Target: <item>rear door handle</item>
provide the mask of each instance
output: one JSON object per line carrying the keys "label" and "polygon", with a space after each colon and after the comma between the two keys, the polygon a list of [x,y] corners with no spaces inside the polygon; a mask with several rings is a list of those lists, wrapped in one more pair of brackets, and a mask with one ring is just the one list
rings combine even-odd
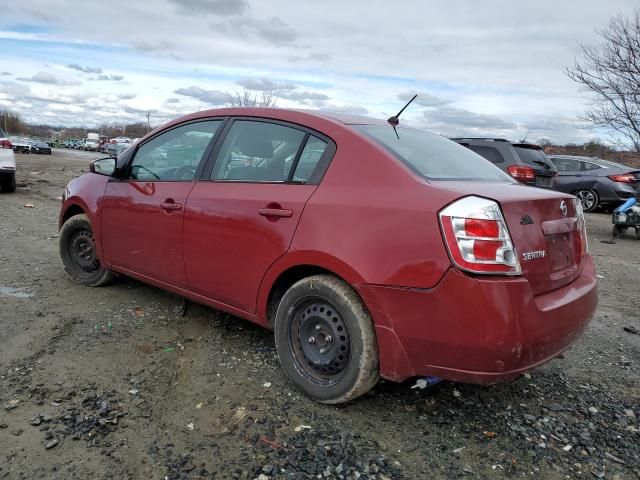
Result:
{"label": "rear door handle", "polygon": [[291,217],[293,213],[292,210],[287,209],[275,208],[259,208],[259,214],[266,217]]}
{"label": "rear door handle", "polygon": [[160,204],[162,209],[167,210],[178,210],[182,209],[182,204],[173,202],[164,202]]}

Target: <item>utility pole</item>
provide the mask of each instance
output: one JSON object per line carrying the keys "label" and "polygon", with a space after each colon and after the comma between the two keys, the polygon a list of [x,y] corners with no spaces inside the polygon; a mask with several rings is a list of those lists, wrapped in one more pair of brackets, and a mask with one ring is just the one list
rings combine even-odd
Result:
{"label": "utility pole", "polygon": [[150,112],[147,112],[146,117],[147,115],[147,121],[148,133],[150,130]]}

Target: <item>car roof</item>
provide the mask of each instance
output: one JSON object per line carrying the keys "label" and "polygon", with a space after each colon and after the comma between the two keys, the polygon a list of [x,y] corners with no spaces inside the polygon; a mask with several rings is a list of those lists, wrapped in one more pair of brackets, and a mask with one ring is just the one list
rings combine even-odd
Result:
{"label": "car roof", "polygon": [[270,107],[233,107],[229,108],[225,108],[206,110],[194,113],[176,120],[182,121],[188,117],[198,118],[214,116],[242,116],[265,117],[280,119],[296,114],[333,121],[346,125],[364,124],[371,125],[388,125],[385,119],[381,119],[340,112],[303,109],[293,109]]}

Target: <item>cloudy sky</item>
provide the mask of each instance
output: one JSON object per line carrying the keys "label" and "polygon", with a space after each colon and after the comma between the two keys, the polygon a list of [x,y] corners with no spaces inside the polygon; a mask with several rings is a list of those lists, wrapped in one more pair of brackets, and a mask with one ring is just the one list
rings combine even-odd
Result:
{"label": "cloudy sky", "polygon": [[505,0],[410,1],[394,2],[373,0],[297,2],[290,0],[166,0],[124,1],[23,0],[0,3],[0,109],[13,109],[29,122],[89,126],[104,123],[145,121],[148,111],[155,126],[181,114],[225,105],[229,94],[247,89],[258,94],[264,90],[278,90],[278,106],[344,111],[385,118],[395,113],[414,91],[420,96],[405,114],[407,123],[447,135],[486,135],[535,140],[544,137],[559,142],[582,142],[595,137],[606,138],[606,132],[593,130],[579,120],[590,96],[567,78],[564,71],[578,53],[578,43],[597,41],[596,28],[604,27],[612,15],[632,13],[638,0],[609,0],[602,2],[579,0],[522,2]]}

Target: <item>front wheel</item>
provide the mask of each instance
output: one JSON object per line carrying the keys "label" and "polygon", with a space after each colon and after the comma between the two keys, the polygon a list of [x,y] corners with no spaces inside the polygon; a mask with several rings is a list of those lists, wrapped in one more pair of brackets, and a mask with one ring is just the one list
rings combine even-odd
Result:
{"label": "front wheel", "polygon": [[614,225],[612,231],[612,235],[614,238],[617,237],[621,237],[626,232],[627,228],[627,227],[622,226],[618,225]]}
{"label": "front wheel", "polygon": [[364,305],[354,290],[347,284],[332,275],[317,275],[300,280],[285,293],[278,307],[275,322],[275,336],[276,346],[282,367],[289,378],[307,395],[313,399],[326,404],[340,404],[354,399],[369,391],[379,381],[379,366],[377,345],[373,323]]}
{"label": "front wheel", "polygon": [[96,252],[96,247],[91,224],[86,214],[79,214],[68,219],[63,225],[60,231],[59,244],[59,252],[64,265],[65,272],[72,281],[81,285],[93,287],[101,286],[110,282],[114,277],[113,273],[101,265]]}
{"label": "front wheel", "polygon": [[593,212],[598,206],[599,200],[597,192],[589,189],[579,190],[575,192],[575,196],[579,198],[581,201],[584,212]]}

